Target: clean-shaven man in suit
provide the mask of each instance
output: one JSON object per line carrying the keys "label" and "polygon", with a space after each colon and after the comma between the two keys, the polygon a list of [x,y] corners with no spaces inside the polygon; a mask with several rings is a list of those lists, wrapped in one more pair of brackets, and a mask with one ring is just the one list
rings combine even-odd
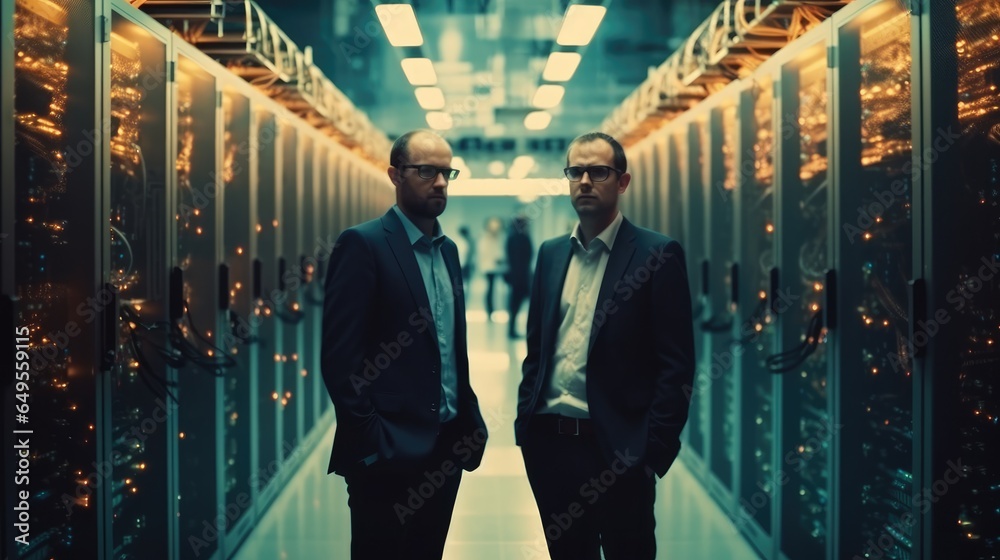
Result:
{"label": "clean-shaven man in suit", "polygon": [[664,476],[680,450],[679,437],[687,419],[695,363],[690,294],[683,251],[678,242],[662,234],[632,225],[618,210],[618,201],[631,182],[623,147],[613,138],[603,133],[589,133],[576,138],[569,146],[565,172],[579,222],[571,234],[546,241],[540,248],[531,293],[527,331],[527,352],[519,391],[515,432],[544,528],[550,556],[557,560],[600,560],[602,546],[607,560],[653,560],[656,554],[654,509],[655,475]]}
{"label": "clean-shaven man in suit", "polygon": [[322,375],[335,407],[337,423],[329,471],[346,477],[351,515],[351,552],[353,560],[441,559],[463,470],[473,471],[481,461],[488,433],[470,384],[462,274],[456,244],[442,233],[437,217],[446,209],[448,184],[459,172],[451,168],[452,153],[447,141],[431,131],[419,130],[401,135],[392,146],[388,175],[396,190],[396,204],[382,217],[344,230],[334,247],[326,280],[323,322]]}

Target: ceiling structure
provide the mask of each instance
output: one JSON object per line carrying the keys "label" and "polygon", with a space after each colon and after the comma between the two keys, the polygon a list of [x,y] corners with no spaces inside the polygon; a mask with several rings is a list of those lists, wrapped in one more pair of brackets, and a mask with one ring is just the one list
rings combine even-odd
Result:
{"label": "ceiling structure", "polygon": [[[443,111],[452,115],[452,128],[441,131],[468,165],[464,175],[481,178],[506,177],[514,157],[530,154],[536,163],[521,174],[533,177],[559,176],[567,140],[581,133],[597,129],[605,117],[647,77],[649,70],[665,60],[717,4],[717,0],[683,0],[648,2],[637,0],[461,0],[410,0],[424,43],[418,47],[391,47],[375,10],[379,0],[325,0],[307,5],[279,0],[261,0],[261,5],[299,45],[314,45],[314,61],[372,122],[392,138],[410,129],[427,127],[427,110],[422,109],[399,63],[404,57],[428,57],[432,62],[446,102]],[[563,83],[566,93],[558,105],[548,110],[552,122],[543,130],[526,130],[524,116],[539,109],[531,105],[549,55],[553,51],[581,52],[583,58],[571,79]],[[577,4],[602,5],[608,9],[590,44],[566,48],[555,43],[568,6]]]}

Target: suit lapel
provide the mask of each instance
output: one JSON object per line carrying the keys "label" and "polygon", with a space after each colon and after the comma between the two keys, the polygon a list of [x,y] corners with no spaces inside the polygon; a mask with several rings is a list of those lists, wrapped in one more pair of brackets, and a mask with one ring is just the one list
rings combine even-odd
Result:
{"label": "suit lapel", "polygon": [[[403,225],[391,208],[382,218],[382,223],[386,233],[387,241],[403,274],[417,310],[424,319],[430,319],[430,306],[426,288],[410,242]],[[433,341],[437,339],[433,320],[428,320]]]}
{"label": "suit lapel", "polygon": [[441,251],[451,283],[453,294],[453,305],[455,313],[455,317],[456,333],[464,332],[465,314],[465,303],[464,287],[457,250],[447,240],[442,244]]}
{"label": "suit lapel", "polygon": [[603,325],[607,323],[608,317],[603,310],[605,303],[614,299],[615,295],[615,285],[622,278],[635,251],[635,233],[631,225],[627,220],[623,220],[611,251],[595,307],[595,320],[599,312],[602,320],[592,322],[588,351],[588,356]]}
{"label": "suit lapel", "polygon": [[[546,336],[547,347],[554,350],[555,338],[560,326],[559,313],[561,302],[561,296],[571,257],[571,245],[570,236],[566,237],[553,244],[551,264],[547,273],[547,304],[544,311],[543,324],[549,326]],[[543,353],[543,355],[553,355],[550,353]]]}

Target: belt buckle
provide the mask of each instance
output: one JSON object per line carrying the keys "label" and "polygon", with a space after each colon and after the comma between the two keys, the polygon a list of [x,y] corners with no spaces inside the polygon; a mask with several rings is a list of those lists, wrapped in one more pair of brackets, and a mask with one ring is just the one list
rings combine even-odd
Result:
{"label": "belt buckle", "polygon": [[[580,434],[579,427],[579,420],[575,418],[558,418],[558,435],[570,435],[577,436]],[[566,430],[564,432],[564,422],[568,423],[566,424],[572,423],[572,431]]]}

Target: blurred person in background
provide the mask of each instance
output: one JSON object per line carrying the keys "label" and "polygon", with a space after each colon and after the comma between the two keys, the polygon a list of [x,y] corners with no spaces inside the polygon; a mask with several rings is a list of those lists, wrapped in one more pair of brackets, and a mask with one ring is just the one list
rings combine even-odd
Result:
{"label": "blurred person in background", "polygon": [[528,232],[529,222],[526,216],[516,216],[512,221],[506,239],[505,247],[507,267],[505,278],[509,286],[509,303],[508,308],[509,314],[508,337],[512,339],[520,336],[517,330],[517,317],[524,301],[528,297],[530,288],[530,278],[533,250],[531,239]]}
{"label": "blurred person in background", "polygon": [[506,270],[504,250],[503,222],[497,217],[489,217],[486,222],[484,233],[478,241],[476,250],[477,256],[477,267],[483,274],[486,281],[485,308],[488,322],[492,321],[492,314],[494,310],[494,288]]}

